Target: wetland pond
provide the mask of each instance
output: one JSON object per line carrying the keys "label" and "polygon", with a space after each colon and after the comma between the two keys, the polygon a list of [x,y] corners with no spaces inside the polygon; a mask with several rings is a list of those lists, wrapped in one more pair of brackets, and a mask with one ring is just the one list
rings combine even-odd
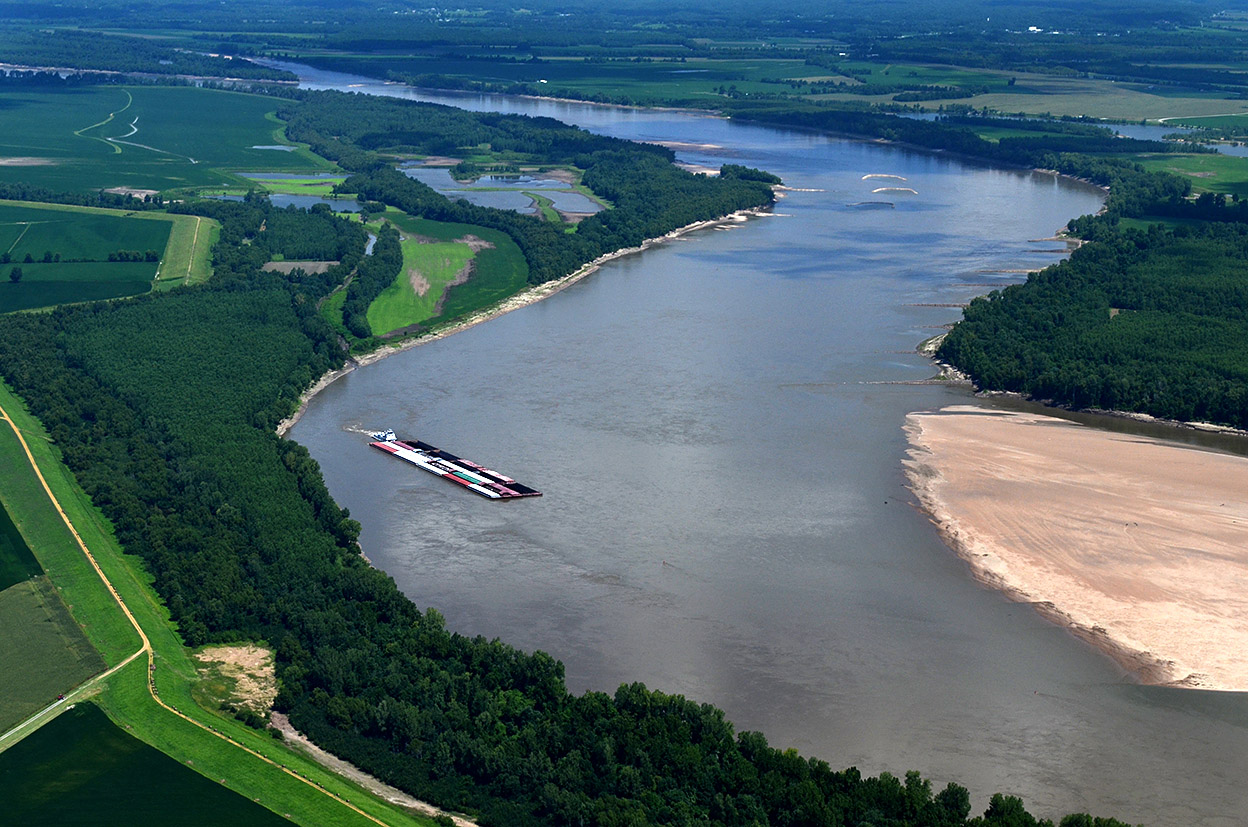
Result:
{"label": "wetland pond", "polygon": [[[656,112],[542,100],[434,93],[287,64],[312,88],[336,88],[556,118],[619,137],[670,143],[690,165],[741,163],[779,173],[790,187],[771,215],[696,234],[614,262],[548,300],[355,371],[322,392],[290,434],[318,459],[334,497],[361,522],[363,549],[420,607],[437,607],[453,630],[547,651],[565,663],[569,688],[608,690],[631,681],[716,704],[742,729],[762,730],[772,744],[871,773],[919,770],[939,788],[951,779],[969,787],[977,813],[997,791],[1020,795],[1037,816],[1086,811],[1150,825],[1233,825],[1248,808],[1248,701],[1242,696],[1138,686],[1105,657],[1033,612],[977,584],[913,504],[902,471],[905,415],[965,400],[965,391],[929,382],[934,368],[914,347],[959,317],[958,304],[1062,258],[1066,246],[1050,239],[1070,218],[1099,209],[1101,191],[1044,174],[988,167],[886,145],[728,122],[696,113]],[[364,431],[388,426],[529,482],[546,496],[503,504],[482,500],[369,448]]]}

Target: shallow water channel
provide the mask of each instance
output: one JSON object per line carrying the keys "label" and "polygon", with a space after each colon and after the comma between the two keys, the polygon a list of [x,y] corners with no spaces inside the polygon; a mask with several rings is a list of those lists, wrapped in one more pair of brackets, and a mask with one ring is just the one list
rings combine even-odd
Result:
{"label": "shallow water channel", "polygon": [[[292,433],[320,462],[333,495],[362,522],[364,549],[419,605],[437,607],[453,629],[548,651],[566,663],[569,687],[607,691],[628,680],[721,705],[740,728],[764,731],[771,743],[869,772],[919,770],[940,786],[953,779],[970,788],[977,811],[996,790],[1019,794],[1039,816],[1082,810],[1155,825],[1237,825],[1248,808],[1248,702],[1240,696],[1140,687],[1082,642],[974,582],[911,502],[902,473],[905,414],[965,400],[963,391],[925,382],[934,370],[913,348],[959,316],[958,303],[1059,259],[1064,245],[1045,240],[1070,218],[1099,208],[1100,191],[1032,172],[991,168],[880,144],[736,124],[699,115],[481,96],[431,95],[395,85],[299,68],[308,86],[388,94],[558,118],[621,137],[681,143],[680,160],[710,166],[740,162],[774,171],[792,187],[771,216],[691,236],[615,262],[548,300],[356,371],[321,392]],[[545,492],[541,499],[499,503],[479,499],[369,448],[364,431],[388,426],[495,468]]]}

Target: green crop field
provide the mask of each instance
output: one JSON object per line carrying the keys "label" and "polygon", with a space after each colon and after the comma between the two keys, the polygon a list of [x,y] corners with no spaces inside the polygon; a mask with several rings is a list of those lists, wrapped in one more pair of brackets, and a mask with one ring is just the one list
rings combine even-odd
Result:
{"label": "green crop field", "polygon": [[269,192],[295,195],[324,196],[332,195],[334,186],[343,182],[347,176],[304,178],[270,178],[254,176],[248,176],[248,181]]}
{"label": "green crop field", "polygon": [[[405,233],[447,242],[472,235],[494,246],[477,251],[474,261],[475,268],[471,279],[448,290],[440,314],[418,321],[431,325],[453,320],[489,306],[523,289],[527,282],[528,266],[520,250],[509,236],[499,231],[471,225],[429,221],[398,213],[388,213],[385,217]],[[405,268],[399,279],[406,278],[406,253]]]}
{"label": "green crop field", "polygon": [[333,165],[302,148],[287,152],[253,148],[285,143],[281,124],[269,118],[276,104],[261,96],[191,87],[122,87],[105,86],[59,90],[0,91],[0,182],[22,182],[59,191],[88,191],[118,187],[162,191],[209,186],[238,186],[241,180],[228,172],[240,170],[300,172],[331,169]]}
{"label": "green crop field", "polygon": [[0,504],[0,592],[16,584],[43,573],[26,543],[2,504]]}
{"label": "green crop field", "polygon": [[105,666],[99,655],[91,646],[61,600],[56,589],[46,577],[38,576],[0,590],[0,686],[0,731],[4,731],[33,714],[90,677],[104,670]]}
{"label": "green crop field", "polygon": [[0,756],[0,796],[4,801],[6,823],[28,825],[115,824],[158,827],[190,826],[287,825],[288,821],[154,749],[113,724],[93,704],[80,704]]}
{"label": "green crop field", "polygon": [[[108,261],[109,257],[123,251],[164,256],[173,224],[173,217],[149,215],[130,217],[120,211],[58,206],[35,206],[19,202],[0,202],[0,255],[6,260],[0,264],[0,313],[68,303],[136,295],[150,290],[158,261]],[[21,281],[13,282],[9,277],[14,268],[20,269]]]}
{"label": "green crop field", "polygon": [[1147,156],[1139,159],[1145,168],[1151,171],[1163,171],[1191,178],[1194,193],[1215,192],[1248,197],[1248,159],[1218,154],[1203,154],[1184,156]]}
{"label": "green crop field", "polygon": [[109,253],[120,250],[163,251],[168,239],[170,228],[168,219],[153,221],[128,221],[120,211],[45,208],[22,202],[0,202],[0,244],[7,243],[0,252],[9,254],[16,262],[29,253],[37,260],[46,252],[58,253],[63,260],[81,260],[106,261]]}

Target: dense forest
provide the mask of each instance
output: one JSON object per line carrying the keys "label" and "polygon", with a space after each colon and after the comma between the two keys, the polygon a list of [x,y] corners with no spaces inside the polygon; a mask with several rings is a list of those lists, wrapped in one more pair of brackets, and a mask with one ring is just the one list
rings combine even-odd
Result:
{"label": "dense forest", "polygon": [[[0,329],[0,374],[27,400],[128,552],[142,557],[187,644],[260,639],[275,647],[280,691],[276,706],[319,743],[386,780],[448,808],[476,812],[485,825],[996,825],[1022,827],[1039,824],[1015,797],[995,795],[984,817],[970,818],[969,792],[954,783],[937,792],[916,773],[871,778],[769,746],[759,733],[736,732],[719,709],[633,684],[574,697],[564,686],[562,665],[549,656],[450,632],[435,610],[421,611],[358,553],[358,525],[330,499],[316,464],[302,447],[276,436],[273,429],[312,380],[345,360],[338,338],[315,310],[318,301],[353,273],[366,272],[363,229],[324,211],[279,210],[253,195],[241,202],[186,201],[169,209],[212,216],[222,224],[211,281],[204,286],[117,302],[11,316]],[[739,167],[719,180],[674,172],[667,151],[561,132],[556,124],[478,118],[478,137],[491,144],[514,139],[525,152],[573,161],[585,169],[585,183],[616,204],[596,222],[549,238],[484,208],[451,203],[381,163],[372,148],[422,150],[427,118],[447,115],[397,104],[391,123],[378,118],[357,136],[337,117],[356,99],[340,95],[290,116],[305,132],[358,171],[350,182],[370,199],[399,205],[419,215],[475,221],[513,232],[540,278],[556,276],[589,256],[687,222],[770,201],[766,174]],[[322,275],[267,273],[263,263],[277,257],[333,257],[341,262]],[[1063,827],[1114,827],[1115,821],[1070,815]]]}
{"label": "dense forest", "polygon": [[1155,224],[1146,232],[1135,230],[1103,235],[1098,243],[1080,248],[1069,260],[1030,277],[1027,282],[974,301],[940,347],[939,356],[970,374],[981,388],[1012,391],[1072,407],[1136,411],[1170,419],[1208,421],[1248,428],[1248,285],[1242,265],[1248,254],[1248,227],[1242,223],[1213,223],[1197,228],[1182,226],[1170,232]]}

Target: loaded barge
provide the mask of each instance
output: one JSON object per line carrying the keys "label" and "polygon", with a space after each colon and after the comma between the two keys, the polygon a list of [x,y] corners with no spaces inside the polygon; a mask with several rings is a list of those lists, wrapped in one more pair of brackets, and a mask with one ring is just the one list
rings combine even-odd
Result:
{"label": "loaded barge", "polygon": [[508,499],[541,496],[541,492],[489,469],[418,440],[398,440],[393,430],[371,434],[374,440],[370,444],[374,447],[413,464],[437,476],[465,487],[484,497],[492,499]]}

